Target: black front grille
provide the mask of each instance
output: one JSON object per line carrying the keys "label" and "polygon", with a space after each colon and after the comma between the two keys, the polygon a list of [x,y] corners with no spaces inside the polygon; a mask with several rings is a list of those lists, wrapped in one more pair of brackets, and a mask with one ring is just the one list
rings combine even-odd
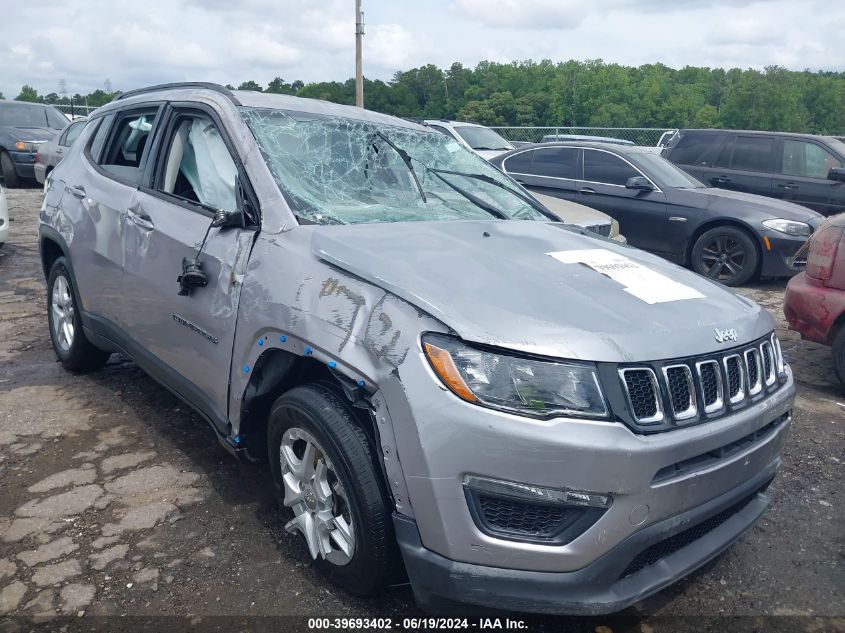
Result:
{"label": "black front grille", "polygon": [[640,419],[644,419],[651,418],[657,415],[657,402],[651,370],[631,370],[625,372],[625,380],[628,393],[634,412],[635,416]]}
{"label": "black front grille", "polygon": [[739,356],[731,356],[726,359],[726,368],[728,379],[729,397],[733,399],[739,395],[742,388],[742,372]]}
{"label": "black front grille", "polygon": [[770,344],[764,344],[762,347],[763,354],[764,374],[767,378],[774,373],[774,364],[772,359],[771,348]]}
{"label": "black front grille", "polygon": [[718,365],[712,361],[701,365],[700,370],[700,375],[702,394],[705,407],[710,407],[714,405],[718,402],[719,397],[718,380]]}
{"label": "black front grille", "polygon": [[479,495],[478,501],[484,521],[490,529],[517,535],[523,535],[544,538],[552,537],[571,516],[573,512],[582,512],[578,509],[541,504],[528,503],[505,498],[483,495]]}
{"label": "black front grille", "polygon": [[723,511],[700,523],[677,534],[652,545],[636,556],[620,575],[620,579],[631,576],[665,558],[698,540],[717,528],[743,509],[752,501],[757,494],[768,486],[768,482],[764,486]]}
{"label": "black front grille", "polygon": [[666,370],[667,381],[672,404],[673,411],[677,413],[686,411],[692,406],[692,402],[687,370],[683,367],[672,367]]}
{"label": "black front grille", "polygon": [[759,380],[759,369],[757,361],[756,352],[752,352],[748,354],[747,363],[749,375],[749,384],[752,386],[757,385]]}

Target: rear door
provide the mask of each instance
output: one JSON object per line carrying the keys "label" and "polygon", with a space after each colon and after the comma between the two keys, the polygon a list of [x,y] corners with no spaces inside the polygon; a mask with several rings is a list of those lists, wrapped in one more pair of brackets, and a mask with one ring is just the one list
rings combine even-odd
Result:
{"label": "rear door", "polygon": [[[255,232],[249,228],[209,228],[216,209],[236,213],[240,208],[238,184],[244,181],[235,149],[218,117],[210,108],[173,106],[155,146],[156,158],[143,185],[133,199],[124,222],[125,265],[123,283],[126,311],[126,329],[151,370],[222,428],[226,419],[231,358],[243,270]],[[181,295],[178,280],[185,264],[198,261],[208,284]],[[198,251],[207,232],[207,239],[199,257]]]}
{"label": "rear door", "polygon": [[148,158],[146,140],[152,132],[159,117],[160,106],[155,104],[125,109],[104,118],[84,151],[84,159],[78,162],[81,167],[62,171],[65,187],[62,206],[73,227],[71,255],[75,278],[84,310],[121,328],[125,325],[120,308],[121,304],[124,259],[123,244],[123,220]]}
{"label": "rear door", "polygon": [[715,187],[767,196],[772,196],[773,175],[777,157],[777,141],[775,136],[734,134],[722,147],[712,168],[708,169],[701,179],[706,184]]}
{"label": "rear door", "polygon": [[671,254],[673,246],[667,238],[667,224],[665,196],[655,184],[655,191],[644,191],[626,188],[627,181],[632,177],[647,176],[620,155],[606,150],[583,148],[583,175],[577,184],[577,202],[599,210],[616,219],[620,224],[620,233],[625,236],[631,245],[665,255]]}
{"label": "rear door", "polygon": [[827,180],[827,176],[831,168],[842,168],[843,162],[819,142],[809,140],[786,137],[781,137],[779,144],[780,159],[777,172],[773,177],[772,196],[809,207],[825,215],[830,215],[839,211],[833,196],[843,189],[842,184],[835,181]]}
{"label": "rear door", "polygon": [[712,175],[712,169],[722,147],[728,138],[728,134],[710,131],[684,131],[678,134],[678,139],[667,149],[663,151],[662,155],[685,171],[703,182],[707,182]]}
{"label": "rear door", "polygon": [[546,195],[573,201],[576,199],[577,169],[579,151],[578,147],[549,147],[526,150],[512,155],[503,161],[502,169],[528,189]]}

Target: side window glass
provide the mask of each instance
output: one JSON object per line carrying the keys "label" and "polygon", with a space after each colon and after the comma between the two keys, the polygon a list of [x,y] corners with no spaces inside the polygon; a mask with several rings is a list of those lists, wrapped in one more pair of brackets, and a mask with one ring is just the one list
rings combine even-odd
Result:
{"label": "side window glass", "polygon": [[731,169],[759,172],[769,172],[770,160],[775,139],[762,137],[740,136],[736,138],[731,164]]}
{"label": "side window glass", "polygon": [[842,167],[842,162],[820,146],[813,143],[795,140],[785,140],[783,150],[782,173],[786,175],[815,178],[826,179],[831,168]]}
{"label": "side window glass", "polygon": [[98,119],[93,123],[99,126],[91,137],[91,141],[87,151],[95,162],[99,162],[100,156],[113,119],[113,115],[108,115],[102,119]]}
{"label": "side window glass", "polygon": [[127,114],[116,121],[110,142],[100,163],[103,168],[119,177],[134,180],[140,177],[142,163],[147,151],[147,145],[157,114],[157,109],[149,111]]}
{"label": "side window glass", "polygon": [[76,139],[81,133],[85,126],[84,122],[80,121],[72,124],[65,132],[63,141],[59,144],[61,144],[68,147],[72,145]]}
{"label": "side window glass", "polygon": [[235,211],[237,207],[235,190],[237,171],[235,163],[217,127],[207,116],[186,116],[179,119],[168,145],[161,189],[166,193],[217,209]]}
{"label": "side window glass", "polygon": [[736,137],[732,137],[731,140],[726,143],[720,152],[714,164],[715,167],[729,168],[736,141]]}
{"label": "side window glass", "polygon": [[578,153],[577,149],[571,148],[550,148],[548,149],[539,149],[534,152],[533,164],[531,173],[543,176],[554,177],[574,180],[576,177],[576,161]]}
{"label": "side window glass", "polygon": [[672,150],[670,155],[673,162],[679,165],[706,166],[712,159],[715,152],[715,148],[721,140],[721,136],[714,134],[702,134],[688,133],[683,136]]}
{"label": "side window glass", "polygon": [[532,158],[536,151],[525,151],[509,157],[503,161],[504,170],[509,173],[532,174]]}
{"label": "side window glass", "polygon": [[592,150],[584,150],[584,180],[591,182],[625,186],[628,180],[641,174],[624,160],[610,153]]}

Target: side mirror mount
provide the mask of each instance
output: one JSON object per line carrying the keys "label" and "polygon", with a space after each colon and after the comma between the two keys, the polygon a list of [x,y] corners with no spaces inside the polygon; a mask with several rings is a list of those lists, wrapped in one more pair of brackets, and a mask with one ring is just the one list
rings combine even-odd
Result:
{"label": "side mirror mount", "polygon": [[215,213],[211,223],[211,227],[218,228],[230,228],[234,227],[243,228],[244,224],[244,216],[242,211],[229,211],[218,209]]}
{"label": "side mirror mount", "polygon": [[630,177],[626,183],[626,189],[632,189],[640,191],[654,191],[655,187],[648,179],[642,176]]}
{"label": "side mirror mount", "polygon": [[840,168],[835,167],[830,169],[827,178],[829,180],[841,182],[845,182],[845,168]]}

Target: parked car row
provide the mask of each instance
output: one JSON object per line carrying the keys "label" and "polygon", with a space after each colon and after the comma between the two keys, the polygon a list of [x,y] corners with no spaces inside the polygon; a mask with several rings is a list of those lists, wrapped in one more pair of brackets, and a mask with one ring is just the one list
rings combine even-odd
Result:
{"label": "parked car row", "polygon": [[70,122],[56,107],[40,104],[0,100],[0,174],[6,187],[18,187],[23,179],[33,179],[35,175],[34,168],[39,147],[45,142],[54,139]]}
{"label": "parked car row", "polygon": [[[391,583],[408,581],[421,606],[436,609],[460,603],[525,611],[594,614],[620,610],[660,590],[705,564],[745,534],[770,505],[765,491],[779,469],[781,447],[791,423],[795,386],[767,311],[721,286],[653,255],[568,223],[459,141],[421,125],[352,107],[282,95],[237,91],[210,84],[175,84],[134,91],[97,110],[46,180],[38,240],[47,286],[49,331],[56,356],[71,371],[99,369],[113,352],[123,352],[200,413],[233,456],[269,461],[270,485],[286,515],[284,529],[301,537],[315,563],[330,579],[353,594],[375,594]],[[677,206],[678,226],[701,225],[695,210],[723,201],[668,164],[631,149],[569,143],[550,146],[571,169],[566,180],[611,200],[611,189]],[[529,176],[548,157],[530,150],[500,160],[506,171],[521,162]],[[557,187],[541,185],[542,194],[560,198]]]}

